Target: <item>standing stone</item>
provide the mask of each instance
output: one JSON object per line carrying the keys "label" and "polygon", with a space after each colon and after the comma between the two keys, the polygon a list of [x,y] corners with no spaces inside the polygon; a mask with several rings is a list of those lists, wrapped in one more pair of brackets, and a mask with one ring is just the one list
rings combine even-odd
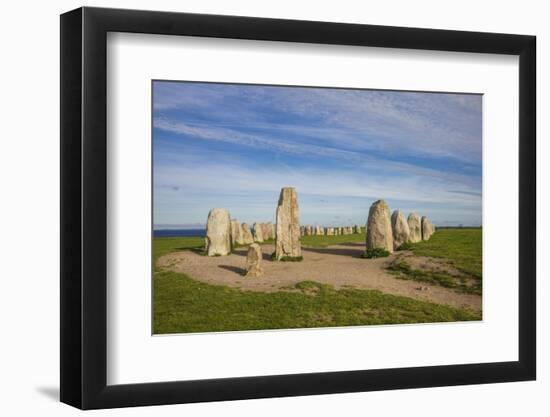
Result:
{"label": "standing stone", "polygon": [[229,211],[223,208],[215,208],[209,211],[208,216],[206,234],[206,251],[208,256],[214,256],[219,255],[224,256],[230,254],[232,249],[231,240],[231,221]]}
{"label": "standing stone", "polygon": [[231,240],[233,247],[237,242],[237,244],[241,244],[242,239],[240,237],[240,233],[241,229],[239,221],[235,219],[234,219],[232,220],[231,221]]}
{"label": "standing stone", "polygon": [[261,223],[262,233],[264,241],[265,240],[269,240],[270,238],[270,230],[271,230],[270,226],[266,223]]}
{"label": "standing stone", "polygon": [[334,228],[331,227],[327,227],[326,231],[326,235],[329,236],[333,236],[334,234]]}
{"label": "standing stone", "polygon": [[422,233],[422,240],[429,240],[432,235],[433,235],[434,231],[434,227],[431,221],[425,216],[424,215],[421,219]]}
{"label": "standing stone", "polygon": [[305,226],[300,226],[300,232],[301,236],[305,236]]}
{"label": "standing stone", "polygon": [[254,241],[256,242],[263,243],[264,239],[263,235],[263,231],[260,223],[254,223],[253,226],[253,233]]}
{"label": "standing stone", "polygon": [[271,232],[271,239],[273,239],[274,241],[276,234],[276,229],[275,224],[271,223],[270,222]]}
{"label": "standing stone", "polygon": [[262,252],[261,247],[258,243],[254,243],[249,246],[247,254],[246,263],[246,277],[259,277],[263,275],[262,258]]}
{"label": "standing stone", "polygon": [[276,212],[276,242],[275,259],[279,260],[284,257],[301,257],[300,232],[299,209],[297,193],[294,187],[286,187],[281,189],[280,195]]}
{"label": "standing stone", "polygon": [[410,213],[407,220],[409,228],[410,233],[409,238],[410,243],[416,243],[422,241],[421,221],[420,217],[415,213]]}
{"label": "standing stone", "polygon": [[367,224],[366,243],[367,249],[374,249],[379,248],[384,249],[391,253],[393,252],[393,239],[389,207],[384,200],[379,200],[371,205],[369,212]]}
{"label": "standing stone", "polygon": [[361,232],[361,227],[357,225],[355,225],[354,228],[354,233],[356,234],[360,234]]}
{"label": "standing stone", "polygon": [[253,236],[247,223],[243,223],[242,222],[241,227],[242,244],[250,244],[254,243],[254,241]]}
{"label": "standing stone", "polygon": [[320,226],[316,226],[316,234],[319,235],[324,235],[324,228]]}
{"label": "standing stone", "polygon": [[395,210],[392,215],[391,221],[393,236],[394,250],[397,250],[400,246],[409,241],[410,236],[410,232],[408,223],[403,213],[399,210]]}

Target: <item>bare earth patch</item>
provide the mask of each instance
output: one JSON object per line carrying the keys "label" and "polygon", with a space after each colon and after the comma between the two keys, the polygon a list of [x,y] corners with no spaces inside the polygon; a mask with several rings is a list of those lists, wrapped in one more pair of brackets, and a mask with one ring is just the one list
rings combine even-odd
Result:
{"label": "bare earth patch", "polygon": [[264,292],[286,291],[298,282],[310,280],[333,285],[336,289],[343,288],[376,289],[386,293],[410,297],[416,299],[454,306],[459,308],[468,307],[477,312],[481,312],[481,299],[480,295],[459,293],[454,290],[435,285],[397,279],[385,269],[397,256],[407,256],[407,261],[414,260],[415,265],[429,264],[430,268],[449,268],[443,264],[428,258],[418,257],[402,253],[393,254],[386,258],[370,259],[361,258],[365,245],[358,243],[346,243],[322,248],[314,248],[302,247],[303,262],[277,262],[271,260],[271,255],[274,250],[274,245],[262,245],[264,275],[259,278],[247,278],[243,277],[247,251],[246,247],[235,249],[231,255],[220,257],[207,257],[190,250],[176,252],[161,256],[156,264],[162,269],[186,274],[194,279],[212,284],[229,286],[246,290]]}

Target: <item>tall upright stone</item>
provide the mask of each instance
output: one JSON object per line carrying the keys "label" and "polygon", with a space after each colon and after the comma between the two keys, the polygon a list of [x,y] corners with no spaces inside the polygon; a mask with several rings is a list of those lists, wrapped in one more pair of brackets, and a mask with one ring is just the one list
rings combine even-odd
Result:
{"label": "tall upright stone", "polygon": [[254,241],[259,243],[263,243],[264,240],[262,227],[260,223],[254,223],[253,226],[253,233]]}
{"label": "tall upright stone", "polygon": [[433,234],[435,229],[432,222],[425,216],[424,215],[421,219],[422,235],[422,240],[429,240],[430,238]]}
{"label": "tall upright stone", "polygon": [[410,231],[408,223],[403,213],[399,210],[395,210],[392,214],[391,219],[392,230],[393,236],[394,250],[396,250],[405,243],[409,241]]}
{"label": "tall upright stone", "polygon": [[421,220],[419,216],[415,213],[410,213],[407,220],[409,228],[410,233],[409,238],[410,243],[416,243],[421,241],[422,239]]}
{"label": "tall upright stone", "polygon": [[229,210],[222,208],[213,208],[208,214],[206,234],[205,242],[206,246],[206,252],[208,256],[224,256],[230,254],[232,249],[231,238],[231,222]]}
{"label": "tall upright stone", "polygon": [[297,258],[301,256],[300,231],[299,209],[297,193],[294,187],[286,187],[281,189],[280,195],[276,212],[276,242],[275,259],[279,260],[285,257]]}
{"label": "tall upright stone", "polygon": [[391,253],[394,250],[393,245],[393,239],[391,223],[390,209],[384,200],[378,200],[370,206],[367,224],[366,243],[367,249],[384,249]]}

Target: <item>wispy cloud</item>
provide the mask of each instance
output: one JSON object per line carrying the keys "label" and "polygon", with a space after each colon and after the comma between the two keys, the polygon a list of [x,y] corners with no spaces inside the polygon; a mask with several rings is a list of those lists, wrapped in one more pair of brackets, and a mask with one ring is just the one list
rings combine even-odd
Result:
{"label": "wispy cloud", "polygon": [[[298,133],[316,137],[320,141],[346,148],[351,146],[355,150],[375,150],[450,158],[470,163],[479,163],[481,156],[481,96],[449,94],[308,88],[259,87],[207,84],[177,84],[161,85],[168,93],[173,110],[186,113],[186,118],[198,120],[193,115],[216,112],[216,122],[240,127],[259,128],[263,125],[272,130],[291,131],[298,128]],[[156,116],[162,115],[167,105],[159,98]],[[285,115],[282,119],[275,115]]]}

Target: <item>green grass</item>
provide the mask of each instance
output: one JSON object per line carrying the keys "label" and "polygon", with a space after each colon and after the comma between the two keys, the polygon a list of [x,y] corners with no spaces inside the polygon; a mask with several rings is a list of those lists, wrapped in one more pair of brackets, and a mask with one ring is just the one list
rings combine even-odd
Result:
{"label": "green grass", "polygon": [[430,240],[412,244],[412,250],[415,255],[439,258],[444,258],[457,269],[481,279],[482,277],[482,228],[465,228],[463,229],[445,229],[437,230]]}
{"label": "green grass", "polygon": [[[261,243],[257,242],[254,243],[257,243],[261,245],[274,244],[276,240],[272,239],[267,239],[269,240],[265,240]],[[234,250],[236,248],[247,247],[251,245],[247,244],[241,244],[235,243],[233,246]]]}
{"label": "green grass", "polygon": [[335,245],[343,243],[365,243],[365,233],[359,234],[342,235],[334,236],[301,236],[301,243],[303,246],[314,247],[326,247],[330,245]]}
{"label": "green grass", "polygon": [[414,248],[414,244],[410,242],[406,242],[402,244],[396,249],[398,251],[411,250]]}
{"label": "green grass", "polygon": [[482,295],[482,284],[480,279],[475,278],[469,279],[465,277],[461,276],[452,275],[448,273],[439,271],[429,271],[414,269],[404,261],[400,261],[392,264],[387,268],[390,272],[394,273],[397,278],[439,285],[447,288],[451,288],[464,293]]}
{"label": "green grass", "polygon": [[[480,315],[468,309],[460,309],[388,294],[375,290],[344,289],[336,290],[332,286],[311,281],[300,282],[290,290],[271,293],[253,292],[199,282],[182,273],[162,271],[155,266],[154,283],[154,334],[220,331],[322,327],[359,325],[459,321],[480,320]],[[155,262],[161,255],[180,250],[202,250],[204,243],[202,238],[154,238],[153,245]],[[347,238],[362,235],[347,235],[328,238]],[[311,238],[324,238],[321,236],[311,236]]]}
{"label": "green grass", "polygon": [[155,271],[156,269],[156,262],[158,258],[169,253],[182,250],[204,251],[204,238],[200,237],[168,237],[164,238],[153,238],[153,257],[155,264]]}
{"label": "green grass", "polygon": [[466,228],[462,229],[446,229],[438,230],[429,240],[416,243],[405,243],[399,250],[410,250],[416,255],[443,259],[463,274],[453,274],[443,271],[435,271],[414,269],[405,261],[398,261],[392,264],[388,268],[397,278],[419,281],[454,289],[460,292],[481,295],[482,291],[482,228]]}

